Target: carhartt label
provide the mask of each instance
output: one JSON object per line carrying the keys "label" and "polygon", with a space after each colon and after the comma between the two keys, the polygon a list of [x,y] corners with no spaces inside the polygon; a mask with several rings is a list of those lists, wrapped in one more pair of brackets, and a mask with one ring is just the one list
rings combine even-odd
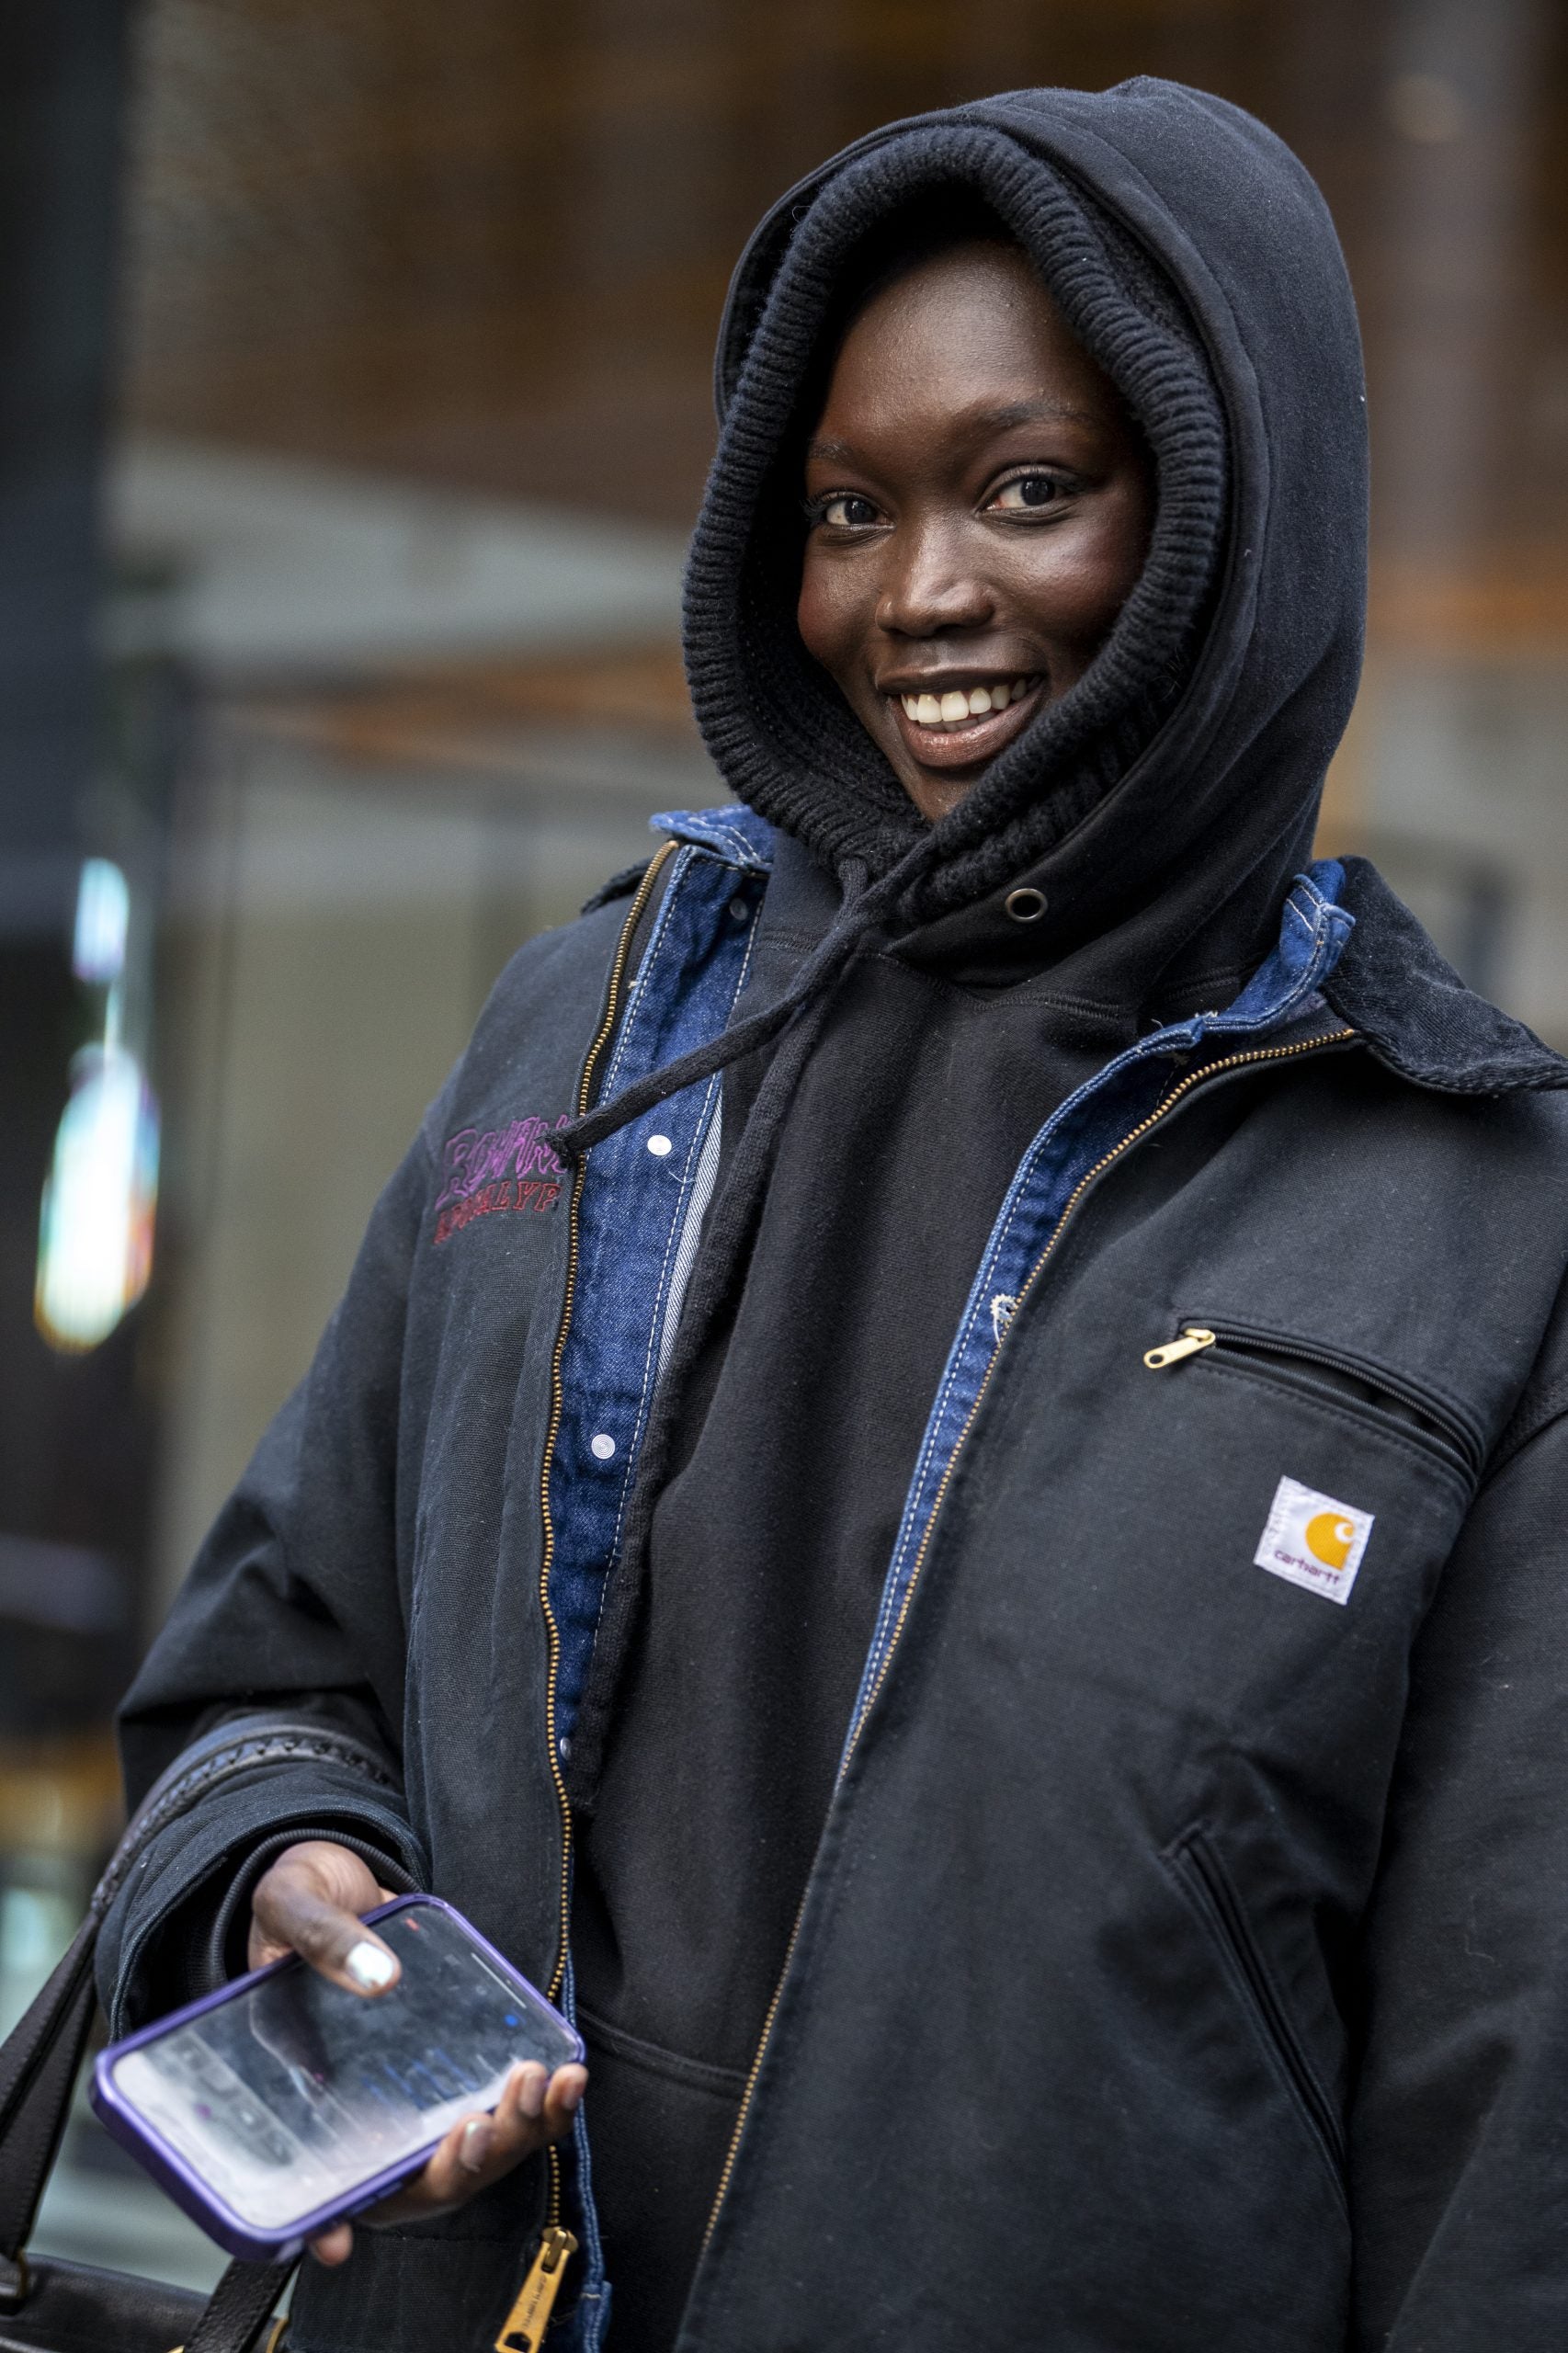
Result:
{"label": "carhartt label", "polygon": [[1312,1489],[1288,1477],[1280,1478],[1254,1561],[1260,1568],[1342,1605],[1348,1600],[1373,1524],[1373,1515]]}

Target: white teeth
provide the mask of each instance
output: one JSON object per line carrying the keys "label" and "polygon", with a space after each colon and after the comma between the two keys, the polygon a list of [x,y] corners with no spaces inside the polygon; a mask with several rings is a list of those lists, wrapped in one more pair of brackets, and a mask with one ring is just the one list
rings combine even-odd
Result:
{"label": "white teeth", "polygon": [[951,727],[994,711],[1000,711],[1027,698],[1036,681],[1026,676],[987,688],[980,686],[967,691],[949,690],[939,698],[932,693],[903,693],[900,699],[906,716],[920,725]]}

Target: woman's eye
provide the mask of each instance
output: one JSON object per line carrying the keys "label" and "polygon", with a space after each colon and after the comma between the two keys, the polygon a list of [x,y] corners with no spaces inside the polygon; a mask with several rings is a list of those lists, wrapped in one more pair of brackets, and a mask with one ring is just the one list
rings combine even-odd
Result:
{"label": "woman's eye", "polygon": [[1005,511],[1016,512],[1040,508],[1059,501],[1063,487],[1058,477],[1044,473],[1029,473],[1005,483],[997,493],[992,504]]}
{"label": "woman's eye", "polygon": [[820,520],[835,528],[862,528],[875,523],[879,518],[878,509],[871,500],[858,494],[838,494],[820,502],[817,511]]}

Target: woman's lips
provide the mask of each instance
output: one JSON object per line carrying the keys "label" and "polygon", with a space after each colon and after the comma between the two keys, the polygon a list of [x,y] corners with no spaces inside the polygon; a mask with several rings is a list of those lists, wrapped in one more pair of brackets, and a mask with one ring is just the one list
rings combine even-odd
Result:
{"label": "woman's lips", "polygon": [[1040,705],[1046,683],[1042,676],[1035,676],[1019,700],[1009,700],[1004,709],[948,722],[926,723],[910,716],[903,694],[896,691],[884,697],[907,751],[921,767],[949,771],[987,762],[1021,733]]}

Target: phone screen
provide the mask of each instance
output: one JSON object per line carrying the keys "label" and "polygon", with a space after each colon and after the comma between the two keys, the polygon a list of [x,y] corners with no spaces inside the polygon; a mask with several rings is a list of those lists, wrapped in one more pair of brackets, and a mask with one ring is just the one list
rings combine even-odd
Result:
{"label": "phone screen", "polygon": [[156,2135],[239,2220],[263,2232],[278,2231],[353,2193],[358,2186],[414,2157],[463,2115],[493,2107],[514,2063],[537,2059],[551,2069],[579,2055],[573,2032],[540,1996],[498,1970],[451,1915],[421,1904],[374,1921],[377,1933],[401,1960],[403,1976],[390,1991],[370,2000],[342,1990],[301,1965],[293,1965],[117,2058],[110,2070],[116,2089]]}

